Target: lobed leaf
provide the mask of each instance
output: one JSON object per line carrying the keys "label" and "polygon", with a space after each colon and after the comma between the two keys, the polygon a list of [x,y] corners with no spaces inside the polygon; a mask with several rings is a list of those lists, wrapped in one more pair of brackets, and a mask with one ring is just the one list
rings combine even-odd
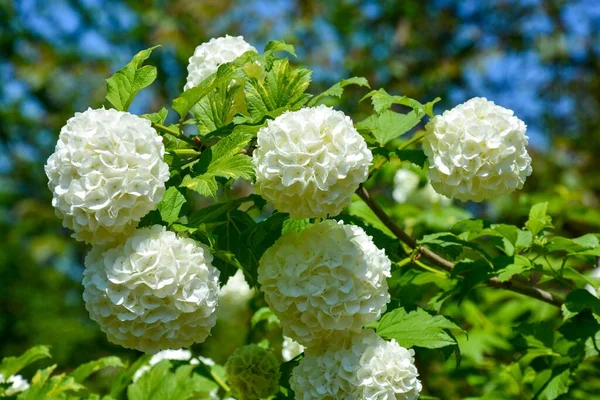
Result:
{"label": "lobed leaf", "polygon": [[123,111],[127,111],[136,94],[142,89],[150,85],[156,79],[157,73],[156,67],[152,66],[142,66],[143,63],[158,46],[155,46],[148,49],[138,52],[128,64],[122,69],[106,80],[107,84],[107,92],[106,99],[118,110]]}
{"label": "lobed leaf", "polygon": [[464,331],[453,322],[442,316],[432,316],[424,310],[420,308],[412,312],[408,313],[402,308],[398,308],[384,315],[377,326],[377,331],[382,337],[395,340],[401,345],[408,348],[415,346],[429,348],[441,348],[447,346],[457,345],[456,341],[446,330]]}

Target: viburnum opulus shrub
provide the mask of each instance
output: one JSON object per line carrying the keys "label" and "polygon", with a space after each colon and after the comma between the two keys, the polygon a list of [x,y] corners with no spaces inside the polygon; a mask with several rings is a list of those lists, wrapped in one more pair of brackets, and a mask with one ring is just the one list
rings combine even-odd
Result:
{"label": "viburnum opulus shrub", "polygon": [[[49,355],[47,348],[36,348],[19,358],[6,358],[0,366],[0,394],[25,398],[76,398],[76,392],[91,398],[116,399],[187,398],[288,399],[415,399],[444,391],[427,360],[451,358],[459,367],[463,350],[465,363],[489,355],[498,347],[512,350],[490,362],[463,397],[505,399],[527,398],[554,399],[572,390],[583,398],[592,390],[585,382],[598,351],[598,279],[586,275],[586,267],[600,255],[600,241],[595,233],[572,239],[555,235],[546,202],[534,205],[523,227],[475,219],[457,220],[466,213],[452,201],[482,201],[521,189],[532,172],[525,124],[510,110],[478,97],[438,115],[434,113],[435,100],[425,103],[380,89],[367,92],[360,101],[370,101],[374,112],[350,117],[334,106],[350,85],[354,93],[371,87],[364,77],[347,78],[319,94],[309,93],[311,71],[291,65],[285,53],[294,54],[294,47],[283,42],[270,42],[261,54],[241,37],[225,36],[200,45],[190,58],[184,92],[167,107],[137,117],[127,111],[136,94],[155,80],[157,69],[144,64],[155,48],[142,51],[108,80],[107,103],[77,114],[67,122],[45,167],[57,214],[76,239],[91,244],[83,277],[85,307],[111,342],[149,354],[130,366],[110,357],[87,364],[68,374],[50,375],[52,369],[39,372],[29,385],[18,373],[26,364]],[[457,308],[475,287],[532,302],[542,310],[533,320],[517,312],[508,323],[486,321],[482,326],[500,326],[511,338],[484,339],[463,316],[485,314]],[[104,367],[120,369],[108,393],[93,394],[82,384],[90,373]],[[419,207],[425,216],[440,216],[437,230],[421,232],[401,211],[406,207]]]}

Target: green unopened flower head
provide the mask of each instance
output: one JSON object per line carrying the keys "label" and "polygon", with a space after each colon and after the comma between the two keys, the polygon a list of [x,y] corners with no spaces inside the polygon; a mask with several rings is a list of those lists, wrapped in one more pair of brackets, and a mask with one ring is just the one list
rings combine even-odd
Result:
{"label": "green unopened flower head", "polygon": [[256,400],[269,397],[277,392],[279,384],[279,363],[273,353],[255,344],[251,344],[237,349],[228,360],[225,365],[227,377],[233,395],[237,398],[243,400]]}

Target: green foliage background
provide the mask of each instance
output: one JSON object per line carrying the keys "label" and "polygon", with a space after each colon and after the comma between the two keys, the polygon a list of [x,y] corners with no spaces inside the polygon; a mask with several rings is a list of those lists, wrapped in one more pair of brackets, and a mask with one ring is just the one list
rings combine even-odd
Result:
{"label": "green foliage background", "polygon": [[[468,216],[523,227],[532,205],[545,201],[557,235],[572,238],[600,231],[598,161],[600,119],[598,23],[582,34],[582,55],[572,56],[568,40],[571,30],[564,16],[572,3],[587,5],[591,2],[566,2],[489,1],[469,15],[457,1],[347,2],[294,1],[274,3],[272,10],[251,11],[243,3],[177,0],[168,2],[155,1],[59,2],[59,7],[42,1],[0,1],[0,42],[2,77],[0,96],[1,143],[0,230],[3,234],[0,249],[0,357],[20,354],[35,344],[49,345],[59,372],[70,372],[83,363],[113,354],[134,362],[140,354],[109,344],[82,306],[80,281],[85,247],[71,240],[53,213],[42,167],[64,122],[75,112],[105,104],[105,79],[124,66],[137,51],[159,44],[148,60],[159,69],[157,80],[131,103],[137,113],[153,113],[179,95],[185,80],[185,67],[194,47],[213,36],[242,34],[259,49],[270,39],[283,39],[296,46],[299,58],[291,61],[315,70],[309,93],[318,94],[342,78],[365,76],[373,87],[425,101],[441,97],[434,110],[438,113],[451,106],[462,88],[472,95],[516,82],[499,80],[475,85],[469,69],[484,68],[486,60],[497,55],[534,54],[544,72],[560,78],[548,80],[535,96],[528,95],[527,84],[514,87],[514,97],[504,96],[499,103],[522,115],[531,101],[547,111],[525,121],[539,133],[532,149],[534,173],[522,191],[483,205],[463,204],[442,211],[392,203],[391,188],[396,165],[383,168],[368,189],[407,230],[433,247],[449,240],[425,235],[450,228],[463,241],[477,238],[463,236],[480,228],[453,225]],[[395,337],[394,321],[407,329],[429,324],[440,329],[428,345],[417,350],[418,367],[427,393],[443,399],[500,398],[556,398],[538,391],[545,384],[559,394],[570,379],[579,382],[565,398],[587,398],[600,391],[599,360],[589,342],[578,340],[591,359],[572,376],[565,373],[574,359],[565,340],[578,342],[572,331],[596,323],[584,309],[574,329],[557,330],[563,318],[557,308],[510,292],[478,286],[459,298],[445,302],[430,295],[451,285],[448,279],[434,272],[417,274],[411,265],[396,270],[390,282],[395,303],[404,305],[405,312],[387,316],[377,328],[383,336]],[[329,101],[359,121],[373,110],[368,101],[358,101],[368,90],[349,84],[342,98]],[[506,257],[514,256],[516,247],[540,245],[496,227]],[[198,193],[208,194],[217,174],[204,170],[201,179],[182,176],[182,183]],[[564,252],[582,252],[596,247],[584,241],[561,248],[549,261],[550,267],[560,268]],[[594,266],[592,255],[576,259],[569,282],[585,283],[576,273],[588,274]],[[542,10],[552,23],[552,29],[530,33],[522,28]],[[344,218],[370,220],[375,228],[381,228],[361,203],[355,203]],[[77,28],[61,28],[61,6],[74,12]],[[565,94],[577,103],[567,114],[551,111]],[[372,131],[378,141],[387,142],[386,129],[379,134],[373,122],[364,121],[363,129]],[[44,19],[57,25],[53,36],[31,22]],[[441,311],[453,319],[433,320],[418,307]],[[230,159],[246,143],[233,143],[219,155]],[[459,37],[469,25],[479,29],[473,37],[461,42]],[[530,270],[526,263],[513,262],[507,273]],[[525,347],[542,357],[531,360],[520,358]],[[102,38],[87,44],[79,39],[90,32]],[[272,110],[259,108],[267,102],[256,101],[256,117]],[[198,196],[191,209],[200,209],[207,201]],[[374,18],[369,10],[375,3],[382,10]],[[453,345],[455,339],[459,342],[461,363]],[[491,46],[481,47],[490,36],[495,39]],[[463,272],[473,271],[473,265],[461,265]],[[118,17],[120,12],[131,16],[130,22]],[[331,73],[342,65],[344,76]],[[168,197],[177,205],[177,190]],[[245,165],[234,173],[243,177]],[[164,220],[174,217],[160,211]],[[576,305],[593,301],[576,299]],[[206,133],[217,127],[206,125]],[[255,311],[265,304],[253,304]],[[102,375],[95,384],[102,386]]]}

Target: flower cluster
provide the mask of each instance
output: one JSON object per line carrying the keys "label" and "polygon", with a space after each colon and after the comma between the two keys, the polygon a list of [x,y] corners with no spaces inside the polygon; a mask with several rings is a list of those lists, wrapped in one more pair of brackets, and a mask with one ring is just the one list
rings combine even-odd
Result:
{"label": "flower cluster", "polygon": [[269,120],[267,126],[260,129],[257,135],[257,147],[253,153],[253,159],[256,169],[256,191],[267,200],[272,202],[279,211],[288,212],[292,218],[317,218],[338,215],[344,207],[348,205],[352,195],[361,183],[366,180],[372,159],[372,155],[364,140],[356,130],[350,118],[341,112],[325,106],[306,108],[293,112],[287,112],[273,120]]}
{"label": "flower cluster", "polygon": [[424,206],[437,204],[443,206],[450,205],[452,200],[436,192],[430,183],[426,183],[425,186],[420,187],[420,176],[412,170],[406,169],[399,169],[394,176],[394,182],[393,197],[396,202],[401,203],[410,203]]}
{"label": "flower cluster", "polygon": [[64,226],[73,230],[75,239],[96,245],[104,245],[115,241],[123,235],[131,233],[141,218],[156,207],[156,203],[162,198],[169,175],[168,165],[163,161],[165,151],[161,138],[151,126],[149,121],[131,114],[110,109],[89,109],[82,113],[76,113],[62,129],[54,152],[48,159],[45,170],[53,196],[52,203],[58,216],[63,219]]}
{"label": "flower cluster", "polygon": [[329,220],[310,226],[299,232],[295,232],[282,236],[261,257],[258,270],[258,280],[265,295],[265,299],[282,323],[284,334],[306,347],[316,347],[329,341],[360,330],[364,325],[379,318],[390,298],[386,278],[390,276],[391,263],[384,251],[377,248],[370,237],[359,227]]}
{"label": "flower cluster", "polygon": [[306,349],[301,345],[292,339],[284,335],[282,346],[282,359],[287,362],[291,360],[300,354]]}
{"label": "flower cluster", "polygon": [[244,344],[249,331],[249,323],[252,316],[252,311],[250,307],[250,302],[254,296],[256,291],[250,287],[245,278],[242,270],[238,270],[221,288],[219,292],[219,303],[216,316],[217,320],[211,335],[203,344],[203,354],[205,354],[218,362],[225,362],[235,349]]}
{"label": "flower cluster", "polygon": [[95,247],[86,257],[83,283],[85,304],[91,318],[98,323],[111,342],[130,348],[152,353],[163,349],[187,347],[194,343],[205,340],[216,320],[219,271],[211,265],[212,257],[207,248],[191,239],[181,238],[158,224],[150,228],[139,229],[118,246],[104,251]]}
{"label": "flower cluster", "polygon": [[194,364],[198,363],[198,360],[192,359],[192,353],[188,350],[174,350],[168,349],[160,351],[152,356],[147,365],[144,365],[137,370],[133,376],[132,381],[135,382],[142,376],[148,372],[155,365],[165,360],[190,361],[190,364]]}
{"label": "flower cluster", "polygon": [[464,201],[482,201],[522,188],[526,179],[532,172],[531,159],[526,148],[528,141],[525,124],[509,110],[483,98],[474,98],[432,119],[426,126],[424,150],[429,160],[429,177],[432,185],[438,193]]}
{"label": "flower cluster", "polygon": [[184,90],[187,90],[198,85],[209,76],[216,72],[219,66],[225,63],[230,62],[248,51],[252,51],[256,52],[256,49],[245,41],[242,36],[234,37],[227,35],[225,37],[213,38],[209,41],[198,46],[195,50],[193,55],[189,59],[189,63],[187,68],[188,74]]}
{"label": "flower cluster", "polygon": [[30,386],[27,380],[26,380],[20,375],[13,375],[9,377],[5,381],[4,375],[0,373],[0,383],[9,383],[12,385],[5,389],[4,394],[6,396],[13,396],[30,388]]}
{"label": "flower cluster", "polygon": [[279,387],[279,364],[273,353],[255,344],[239,347],[228,360],[225,366],[228,381],[233,395],[240,399],[255,400],[266,398],[276,393]]}
{"label": "flower cluster", "polygon": [[395,341],[385,341],[371,330],[365,330],[352,337],[351,341],[343,346],[329,349],[321,353],[308,352],[293,371],[290,384],[295,393],[296,398],[304,400],[335,399],[387,400],[392,399],[413,400],[417,399],[422,388],[414,362],[414,351],[403,348]]}

